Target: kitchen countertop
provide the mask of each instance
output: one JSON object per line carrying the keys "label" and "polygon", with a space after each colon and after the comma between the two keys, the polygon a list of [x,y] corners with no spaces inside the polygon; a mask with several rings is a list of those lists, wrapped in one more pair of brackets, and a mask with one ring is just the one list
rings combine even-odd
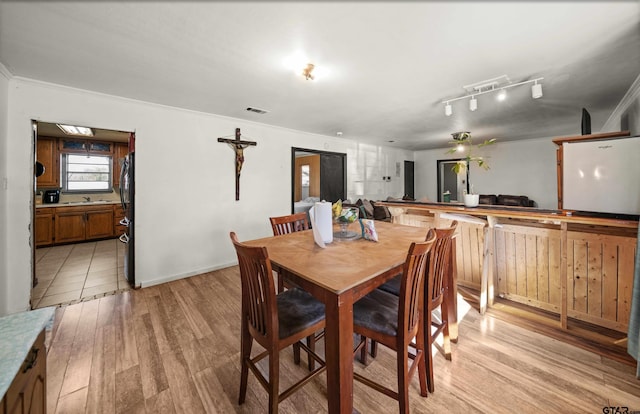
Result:
{"label": "kitchen countertop", "polygon": [[60,207],[81,206],[85,206],[106,205],[119,204],[122,202],[115,200],[109,200],[105,201],[88,201],[90,202],[83,201],[65,202],[49,204],[41,203],[43,204],[36,204],[36,208],[51,208]]}
{"label": "kitchen countertop", "polygon": [[22,312],[6,316],[0,318],[0,396],[4,396],[23,363],[33,344],[42,330],[52,324],[55,311],[55,307],[48,307],[30,311]]}

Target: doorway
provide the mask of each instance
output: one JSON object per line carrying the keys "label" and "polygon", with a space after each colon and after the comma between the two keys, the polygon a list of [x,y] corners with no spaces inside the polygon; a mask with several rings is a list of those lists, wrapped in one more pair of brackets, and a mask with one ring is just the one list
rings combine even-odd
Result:
{"label": "doorway", "polygon": [[[438,202],[446,202],[444,194],[448,192],[450,202],[462,202],[464,192],[469,190],[468,186],[469,170],[466,159],[461,158],[459,159],[455,159],[437,160],[437,198]],[[453,168],[458,164],[463,164],[461,173],[456,173]]]}
{"label": "doorway", "polygon": [[32,242],[33,267],[31,297],[31,308],[37,308],[72,303],[131,289],[124,276],[125,247],[117,238],[125,231],[120,222],[123,214],[119,193],[121,160],[129,153],[129,142],[134,133],[94,128],[88,128],[87,136],[69,135],[56,123],[32,121],[35,165],[32,221],[33,225]]}
{"label": "doorway", "polygon": [[292,213],[308,211],[316,201],[323,200],[333,202],[346,199],[346,154],[292,147]]}
{"label": "doorway", "polygon": [[404,160],[404,196],[408,197],[409,199],[413,200],[415,199],[414,188],[414,162]]}

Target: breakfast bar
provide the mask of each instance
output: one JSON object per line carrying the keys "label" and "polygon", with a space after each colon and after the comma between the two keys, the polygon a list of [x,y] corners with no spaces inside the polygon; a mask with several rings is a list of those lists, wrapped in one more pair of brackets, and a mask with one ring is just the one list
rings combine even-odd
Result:
{"label": "breakfast bar", "polygon": [[443,227],[453,220],[459,221],[455,247],[458,285],[480,291],[480,308],[483,313],[499,297],[559,315],[560,326],[566,330],[568,317],[620,332],[626,332],[629,320],[638,224],[637,217],[591,214],[572,211],[485,205],[471,208],[455,203],[427,203],[399,201],[379,203],[388,207],[396,223],[424,227]]}

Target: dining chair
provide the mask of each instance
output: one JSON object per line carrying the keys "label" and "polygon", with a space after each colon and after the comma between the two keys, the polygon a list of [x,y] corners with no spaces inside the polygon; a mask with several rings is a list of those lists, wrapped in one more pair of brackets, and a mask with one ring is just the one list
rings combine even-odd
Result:
{"label": "dining chair", "polygon": [[[449,316],[448,312],[455,309],[448,309],[448,305],[445,299],[446,289],[450,288],[445,281],[452,269],[451,264],[451,254],[454,234],[458,225],[458,221],[453,221],[449,228],[435,229],[436,241],[429,255],[428,279],[425,283],[425,326],[424,331],[426,348],[430,351],[427,354],[427,368],[428,372],[427,383],[430,392],[434,392],[433,355],[431,349],[438,336],[442,333],[444,357],[448,360],[452,360],[448,320]],[[434,311],[440,308],[440,319],[434,319]]]}
{"label": "dining chair", "polygon": [[[438,336],[442,334],[443,342],[442,351],[446,360],[452,360],[449,330],[449,311],[455,311],[455,309],[448,309],[447,303],[444,299],[447,287],[445,280],[453,270],[451,260],[453,237],[459,222],[453,221],[448,228],[434,230],[437,236],[436,241],[429,255],[428,277],[425,286],[425,327],[424,331],[425,337],[425,346],[428,351],[427,362],[428,375],[427,382],[430,393],[434,391],[433,356],[430,351]],[[378,288],[388,293],[399,295],[400,277],[395,277]],[[371,356],[375,358],[377,354],[377,343],[372,339],[371,348]],[[440,314],[438,318],[434,318],[434,312],[440,307]],[[362,358],[366,359],[366,355]]]}
{"label": "dining chair", "polygon": [[274,217],[270,217],[270,222],[275,236],[309,229],[309,224],[308,215],[305,211],[300,213],[296,213],[289,215]]}
{"label": "dining chair", "polygon": [[[277,236],[287,234],[294,232],[308,230],[310,226],[309,225],[308,214],[304,212],[288,215],[269,218],[272,228],[274,236]],[[283,292],[285,288],[295,287],[287,279],[286,272],[278,271],[278,293]],[[323,330],[316,335],[310,336],[307,339],[307,346],[313,351],[315,351],[315,342],[323,337],[325,331]],[[313,370],[315,367],[315,361],[309,354],[308,361],[309,370]]]}
{"label": "dining chair", "polygon": [[[269,394],[269,413],[277,413],[279,403],[326,369],[325,362],[314,352],[300,341],[325,327],[325,306],[304,290],[293,288],[276,295],[271,264],[266,247],[252,247],[239,242],[235,233],[231,232],[230,237],[237,253],[240,271],[242,294],[241,317],[241,378],[238,404],[244,404],[246,394],[249,368]],[[295,364],[300,364],[300,348],[304,349],[320,365],[280,394],[279,389],[279,352],[292,344]],[[268,369],[268,380],[259,370],[257,363],[265,357],[269,358]],[[266,350],[252,358],[251,352],[254,340]]]}
{"label": "dining chair", "polygon": [[[353,354],[360,352],[362,361],[366,364],[366,351],[367,337],[372,339],[395,351],[397,355],[397,392],[357,373],[353,373],[355,379],[392,398],[399,402],[399,413],[409,413],[409,389],[410,381],[417,367],[420,384],[420,392],[422,396],[427,397],[425,351],[424,336],[422,332],[424,325],[424,286],[428,254],[436,239],[434,230],[429,230],[426,241],[411,244],[403,268],[399,296],[376,289],[355,303],[353,308],[354,332],[362,337]],[[415,348],[415,353],[409,353],[409,347]],[[414,361],[408,368],[408,357]],[[415,339],[415,344],[411,342]]]}

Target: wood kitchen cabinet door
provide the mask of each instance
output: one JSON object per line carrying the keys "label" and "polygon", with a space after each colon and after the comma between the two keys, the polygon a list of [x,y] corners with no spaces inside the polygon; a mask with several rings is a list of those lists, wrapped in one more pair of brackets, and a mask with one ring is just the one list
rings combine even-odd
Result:
{"label": "wood kitchen cabinet door", "polygon": [[[2,402],[3,407],[6,405],[6,414],[34,414],[46,412],[46,350],[44,344],[45,334],[44,329],[34,343],[25,361],[22,365],[18,373],[9,387]],[[0,413],[4,413],[3,408],[0,408]]]}
{"label": "wood kitchen cabinet door", "polygon": [[112,237],[114,233],[114,217],[113,210],[111,207],[106,209],[87,211],[86,214],[86,221],[85,236],[86,240],[109,237]]}
{"label": "wood kitchen cabinet door", "polygon": [[61,243],[81,241],[85,240],[85,212],[81,210],[80,211],[68,209],[64,209],[69,211],[60,212],[56,211],[55,218],[55,239],[56,243]]}
{"label": "wood kitchen cabinet door", "polygon": [[125,213],[123,209],[120,205],[116,205],[114,208],[114,234],[117,238],[118,237],[127,232],[127,227],[125,226],[120,224],[120,221],[125,218]]}
{"label": "wood kitchen cabinet door", "polygon": [[128,143],[116,143],[115,148],[113,162],[113,187],[119,187],[120,173],[121,167],[124,161],[125,156],[128,154]]}
{"label": "wood kitchen cabinet door", "polygon": [[56,139],[52,138],[38,137],[37,142],[37,161],[43,164],[45,168],[44,174],[37,178],[37,188],[48,187],[59,187],[59,167],[58,152],[56,148]]}
{"label": "wood kitchen cabinet door", "polygon": [[35,225],[35,243],[36,247],[51,245],[54,240],[54,208],[36,208]]}

